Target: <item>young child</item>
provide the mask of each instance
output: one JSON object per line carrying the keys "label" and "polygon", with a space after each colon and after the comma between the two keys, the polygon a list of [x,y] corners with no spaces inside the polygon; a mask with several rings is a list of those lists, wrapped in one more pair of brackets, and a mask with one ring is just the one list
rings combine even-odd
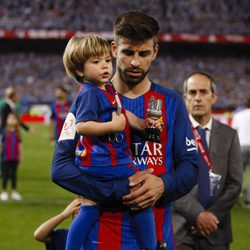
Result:
{"label": "young child", "polygon": [[66,241],[68,232],[68,229],[64,228],[57,228],[61,223],[70,217],[75,218],[78,213],[80,209],[81,201],[81,197],[78,196],[77,198],[72,201],[65,207],[63,211],[45,221],[35,230],[34,234],[34,238],[39,241],[45,243],[46,247],[46,249],[51,250],[64,250],[66,245]]}
{"label": "young child", "polygon": [[[82,170],[104,182],[118,178],[133,175],[136,171],[136,166],[134,165],[130,151],[130,127],[143,132],[146,127],[155,123],[156,127],[160,128],[159,124],[151,119],[144,120],[140,119],[131,113],[122,109],[119,97],[109,81],[112,75],[112,57],[109,43],[101,37],[94,35],[88,36],[73,36],[68,43],[64,52],[63,59],[64,64],[67,74],[78,82],[82,84],[82,89],[74,102],[76,113],[75,121],[77,134],[81,135],[76,148],[76,163]],[[81,206],[79,214],[72,223],[69,232],[66,245],[67,250],[79,249],[84,243],[89,232],[96,222],[99,217],[102,210],[101,204],[97,204],[93,201],[85,199]],[[152,208],[148,208],[139,212],[132,212],[134,215],[134,221],[138,229],[138,240],[142,242],[143,249],[156,249],[156,238],[155,225]],[[64,126],[67,127],[67,121]]]}
{"label": "young child", "polygon": [[20,194],[16,191],[17,185],[17,170],[22,153],[22,149],[21,138],[19,127],[19,122],[17,117],[14,113],[10,113],[7,118],[6,123],[5,129],[1,135],[1,145],[0,143],[2,154],[2,192],[0,198],[3,201],[8,201],[9,197],[7,190],[7,185],[9,178],[11,181],[11,189],[12,187],[11,198],[14,200],[20,201],[22,198]]}

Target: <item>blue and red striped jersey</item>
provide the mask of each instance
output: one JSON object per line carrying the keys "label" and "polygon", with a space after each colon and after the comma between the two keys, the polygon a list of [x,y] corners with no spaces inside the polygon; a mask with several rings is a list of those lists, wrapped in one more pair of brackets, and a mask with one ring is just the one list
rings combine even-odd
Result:
{"label": "blue and red striped jersey", "polygon": [[[125,129],[121,132],[98,137],[80,136],[76,149],[76,164],[82,167],[83,170],[93,175],[102,179],[109,179],[123,176],[127,176],[135,173],[134,165],[130,148],[130,127],[128,121],[126,123]],[[116,100],[114,94],[99,88],[92,84],[87,83],[83,83],[83,87],[81,91],[77,96],[75,101],[76,117],[76,123],[89,121],[102,122],[102,123],[112,121],[112,112],[116,112],[117,108]],[[123,114],[125,115],[124,109]]]}
{"label": "blue and red striped jersey", "polygon": [[2,160],[5,161],[18,161],[20,156],[19,147],[21,140],[16,131],[4,131],[2,137]]}
{"label": "blue and red striped jersey", "polygon": [[54,130],[55,135],[55,139],[58,140],[59,137],[64,123],[66,117],[70,109],[71,103],[72,102],[68,101],[63,104],[55,102],[51,105],[51,114],[50,119],[54,121],[55,125],[54,127],[55,131]]}
{"label": "blue and red striped jersey", "polygon": [[[147,111],[151,97],[162,100],[162,117],[164,125],[164,129],[160,134],[160,143],[145,141],[141,133],[134,131],[132,133],[132,149],[133,159],[139,169],[154,168],[154,174],[159,175],[167,174],[169,176],[178,170],[179,165],[186,164],[188,169],[188,161],[196,157],[196,145],[194,139],[185,105],[181,96],[174,91],[163,87],[152,82],[150,91],[134,99],[127,98],[122,96],[122,106],[144,120],[147,116]],[[141,247],[136,240],[136,228],[130,215],[130,211],[125,209],[118,212],[111,211],[103,212],[99,221],[95,226],[90,235],[90,238],[85,249],[98,250],[103,250],[110,249],[114,250],[137,249]],[[171,204],[159,204],[155,206],[154,211],[157,235],[157,240],[167,244],[167,249],[171,250],[175,249],[171,218]],[[171,182],[167,185],[173,185]]]}

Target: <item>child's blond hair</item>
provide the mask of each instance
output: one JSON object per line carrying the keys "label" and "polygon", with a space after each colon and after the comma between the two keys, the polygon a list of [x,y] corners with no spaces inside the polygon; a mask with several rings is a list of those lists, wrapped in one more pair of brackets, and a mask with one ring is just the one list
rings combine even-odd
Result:
{"label": "child's blond hair", "polygon": [[84,81],[84,76],[79,76],[78,71],[83,71],[86,60],[92,57],[100,57],[106,54],[112,56],[111,49],[110,45],[107,40],[97,35],[86,35],[88,36],[80,35],[74,35],[69,41],[65,49],[63,56],[63,60],[64,66],[69,77],[71,77],[80,83]]}

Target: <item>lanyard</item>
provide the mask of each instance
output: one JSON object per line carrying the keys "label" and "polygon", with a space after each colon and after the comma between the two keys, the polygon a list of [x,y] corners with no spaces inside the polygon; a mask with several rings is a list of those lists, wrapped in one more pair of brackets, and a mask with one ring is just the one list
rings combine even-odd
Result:
{"label": "lanyard", "polygon": [[196,128],[192,127],[193,132],[195,137],[195,139],[197,143],[202,156],[206,163],[209,170],[212,168],[212,164],[205,149],[204,148],[203,144],[202,143],[201,137],[198,132]]}

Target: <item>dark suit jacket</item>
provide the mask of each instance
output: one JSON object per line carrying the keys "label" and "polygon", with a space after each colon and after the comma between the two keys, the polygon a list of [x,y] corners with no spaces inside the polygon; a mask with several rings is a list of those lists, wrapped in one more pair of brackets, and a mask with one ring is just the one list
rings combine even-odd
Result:
{"label": "dark suit jacket", "polygon": [[[232,234],[230,210],[237,201],[240,193],[242,180],[242,167],[240,147],[238,136],[236,131],[228,126],[221,123],[213,119],[210,142],[209,152],[213,168],[213,172],[222,176],[220,183],[220,187],[215,202],[206,210],[215,214],[218,218],[220,222],[218,226],[218,230],[207,237],[208,241],[213,245],[228,244],[232,241]],[[183,242],[193,242],[195,239],[190,231],[191,226],[194,225],[197,217],[204,209],[197,199],[198,186],[196,185],[189,194],[174,202],[173,207],[173,227],[174,227],[176,246]]]}
{"label": "dark suit jacket", "polygon": [[3,129],[6,127],[7,119],[9,114],[12,113],[16,114],[16,115],[19,121],[20,125],[23,129],[27,131],[29,130],[29,126],[28,126],[22,122],[16,113],[16,110],[12,110],[9,104],[6,102],[1,109],[1,117],[0,128],[0,132],[4,130]]}

